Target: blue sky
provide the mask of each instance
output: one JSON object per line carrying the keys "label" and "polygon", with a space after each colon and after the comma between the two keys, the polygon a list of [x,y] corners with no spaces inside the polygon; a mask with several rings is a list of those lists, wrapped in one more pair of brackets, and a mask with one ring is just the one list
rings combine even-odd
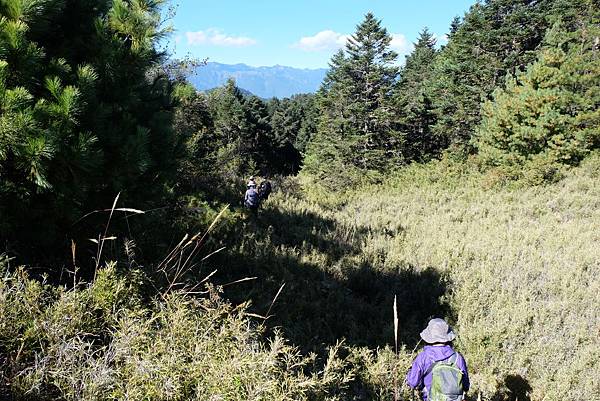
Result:
{"label": "blue sky", "polygon": [[451,21],[455,16],[462,16],[476,0],[311,0],[173,0],[178,4],[175,17],[171,22],[175,31],[170,37],[168,47],[173,57],[180,58],[186,56],[229,64],[242,63],[254,66],[284,65],[301,68],[315,68],[326,67],[331,56],[345,41],[346,36],[352,34],[367,12],[372,11],[393,36],[392,46],[400,55],[408,54],[421,29],[426,26],[443,42]]}

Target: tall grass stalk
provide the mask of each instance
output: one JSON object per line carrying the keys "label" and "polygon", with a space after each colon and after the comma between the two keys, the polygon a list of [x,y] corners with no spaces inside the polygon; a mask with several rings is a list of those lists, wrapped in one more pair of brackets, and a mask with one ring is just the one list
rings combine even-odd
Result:
{"label": "tall grass stalk", "polygon": [[[394,297],[393,311],[394,317],[394,334],[395,354],[397,360],[399,350],[398,347],[398,322],[397,301],[397,297],[395,294]],[[394,368],[394,400],[397,401],[399,400],[398,379],[397,365],[397,361],[395,361]]]}

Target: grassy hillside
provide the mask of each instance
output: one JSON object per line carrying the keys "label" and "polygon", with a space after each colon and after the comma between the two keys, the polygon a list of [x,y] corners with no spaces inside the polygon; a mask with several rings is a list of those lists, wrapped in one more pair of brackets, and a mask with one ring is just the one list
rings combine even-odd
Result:
{"label": "grassy hillside", "polygon": [[535,400],[584,399],[591,393],[600,395],[598,377],[600,311],[597,307],[600,267],[600,159],[595,155],[579,168],[569,171],[561,182],[545,186],[496,186],[494,174],[482,175],[446,162],[411,167],[385,183],[340,195],[326,195],[309,186],[288,185],[268,202],[258,221],[247,220],[248,227],[238,232],[237,247],[230,251],[226,265],[238,274],[237,263],[244,273],[258,277],[258,283],[240,293],[254,300],[257,311],[264,311],[281,283],[286,283],[271,323],[281,326],[292,342],[310,350],[344,336],[353,345],[374,347],[393,344],[392,301],[395,293],[399,298],[401,340],[411,350],[430,315],[449,317],[459,332],[458,346],[470,364],[475,391],[487,399],[529,399]]}
{"label": "grassy hillside", "polygon": [[[382,184],[332,196],[298,179],[283,180],[256,219],[232,207],[205,253],[224,245],[227,249],[200,263],[189,278],[198,282],[215,268],[219,270],[203,294],[160,290],[161,295],[151,296],[146,288],[160,286],[148,269],[142,270],[132,261],[106,265],[91,284],[67,290],[40,283],[1,262],[4,279],[0,284],[0,348],[2,360],[0,395],[3,399],[130,400],[301,400],[393,400],[394,376],[402,378],[410,364],[420,331],[432,315],[449,318],[458,333],[457,346],[469,362],[473,385],[471,398],[487,400],[532,400],[595,399],[600,393],[597,373],[600,357],[598,300],[600,265],[600,157],[593,156],[558,183],[540,187],[493,186],[494,178],[446,161],[410,167]],[[401,351],[394,359],[392,308],[394,295],[398,296]],[[199,224],[209,218],[198,208],[187,219],[187,225]],[[246,277],[255,279],[231,285],[226,284]],[[403,387],[402,399],[409,399],[409,392]]]}

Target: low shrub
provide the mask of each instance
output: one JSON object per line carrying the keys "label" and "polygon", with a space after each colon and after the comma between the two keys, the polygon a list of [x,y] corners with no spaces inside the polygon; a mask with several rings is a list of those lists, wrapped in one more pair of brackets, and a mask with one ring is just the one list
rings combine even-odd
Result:
{"label": "low shrub", "polygon": [[118,275],[113,263],[99,271],[94,282],[71,289],[57,288],[34,280],[22,269],[5,273],[0,285],[0,348],[3,359],[0,393],[4,399],[27,400],[242,400],[347,400],[365,394],[388,394],[391,384],[388,380],[395,358],[388,349],[376,354],[369,350],[350,348],[340,342],[330,347],[326,359],[318,359],[315,353],[305,356],[276,333],[266,339],[263,326],[248,314],[246,305],[233,306],[221,298],[218,288],[207,286],[203,298],[176,290],[166,294],[143,306],[125,277]]}

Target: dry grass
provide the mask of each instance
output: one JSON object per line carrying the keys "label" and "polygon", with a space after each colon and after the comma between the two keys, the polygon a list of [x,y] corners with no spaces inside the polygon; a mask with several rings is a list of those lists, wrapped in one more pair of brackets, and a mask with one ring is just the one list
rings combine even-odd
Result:
{"label": "dry grass", "polygon": [[[476,173],[466,173],[444,162],[426,166],[413,166],[382,185],[366,188],[337,199],[337,208],[323,212],[306,200],[297,203],[318,213],[324,213],[338,222],[336,235],[343,238],[365,226],[369,234],[362,237],[359,259],[373,269],[388,272],[400,271],[407,266],[423,269],[431,267],[449,279],[450,285],[444,298],[455,314],[460,346],[470,365],[475,392],[481,392],[484,399],[509,397],[519,391],[527,392],[532,400],[600,399],[600,313],[598,307],[600,284],[600,158],[596,155],[569,173],[567,178],[556,184],[534,187],[493,187],[484,189],[487,178]],[[289,207],[290,199],[280,199],[279,207]],[[514,378],[518,378],[522,388],[514,389]]]}
{"label": "dry grass", "polygon": [[0,283],[0,347],[3,359],[0,392],[0,399],[37,401],[48,400],[88,401],[141,400],[240,400],[352,400],[353,384],[358,381],[369,382],[380,392],[388,391],[384,385],[395,361],[391,352],[384,352],[378,355],[366,349],[349,348],[341,342],[329,347],[327,357],[319,361],[315,354],[303,355],[276,333],[265,339],[263,326],[248,314],[246,305],[234,306],[224,301],[215,287],[206,286],[209,296],[201,298],[176,290],[163,294],[150,303],[141,303],[134,281],[118,273],[113,263],[99,270],[95,282],[66,291],[31,279],[21,268],[13,273],[3,272],[3,279]]}
{"label": "dry grass", "polygon": [[[235,275],[237,262],[259,279],[245,287],[256,304],[234,306],[221,298],[220,288],[207,285],[205,297],[176,289],[168,283],[188,283],[188,264],[172,263],[177,280],[167,280],[167,290],[147,301],[140,289],[149,277],[109,263],[99,270],[94,282],[68,290],[50,286],[29,278],[23,270],[10,273],[3,264],[0,286],[0,353],[2,360],[0,398],[22,400],[393,400],[397,375],[402,377],[414,356],[410,351],[429,313],[440,312],[452,320],[459,337],[457,345],[470,364],[473,399],[537,401],[599,399],[600,359],[598,296],[600,292],[600,157],[595,155],[557,184],[535,187],[489,185],[489,178],[446,162],[410,167],[383,184],[335,195],[312,188],[277,193],[267,202],[258,222],[247,221],[238,213],[229,214],[217,235],[229,235],[208,245],[202,252],[219,249],[226,241],[229,248],[199,267],[203,279],[220,260]],[[395,331],[392,299],[398,293],[398,355],[393,349]],[[430,294],[432,285],[439,281],[444,292]],[[252,317],[254,313],[274,315],[267,320]],[[436,298],[432,304],[412,298]],[[399,399],[411,398],[404,387]]]}

